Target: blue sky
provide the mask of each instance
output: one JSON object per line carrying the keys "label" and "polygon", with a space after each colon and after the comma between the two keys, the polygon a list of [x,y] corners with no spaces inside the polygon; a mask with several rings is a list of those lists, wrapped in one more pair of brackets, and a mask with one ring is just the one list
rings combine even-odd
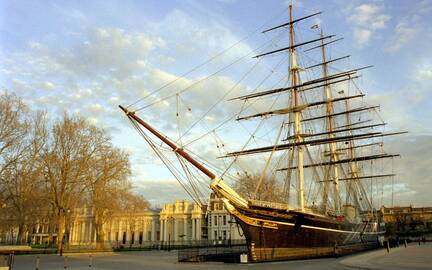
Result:
{"label": "blue sky", "polygon": [[[179,80],[159,94],[161,98],[192,82],[209,74],[246,52],[271,39],[271,35],[257,34],[257,30],[284,22],[286,18],[287,1],[242,1],[238,0],[188,1],[0,1],[0,88],[19,94],[31,107],[46,110],[54,116],[66,110],[79,114],[111,132],[116,145],[129,151],[132,157],[135,185],[154,203],[168,201],[185,196],[173,179],[129,126],[116,106],[120,103],[129,104],[172,79]],[[295,1],[295,18],[318,11],[324,13],[310,22],[300,24],[298,28],[308,31],[311,23],[320,23],[327,33],[345,37],[342,42],[334,46],[330,54],[336,56],[351,54],[347,67],[357,67],[372,64],[374,68],[363,72],[359,83],[371,102],[381,104],[381,113],[391,130],[408,130],[410,135],[389,142],[390,149],[402,153],[404,158],[397,162],[401,175],[398,180],[398,204],[432,205],[432,199],[426,191],[431,189],[432,117],[432,32],[431,27],[432,1],[303,1]],[[217,80],[205,86],[212,91],[205,93],[197,91],[185,97],[190,103],[183,106],[194,105],[193,112],[202,112],[216,99],[220,98],[218,90],[232,87],[245,70],[234,68],[228,70]],[[175,135],[175,120],[172,114],[174,100],[167,103],[159,102],[148,114],[149,120],[162,130]],[[182,74],[239,41],[241,41],[220,60],[213,61],[201,69],[182,78]],[[214,118],[225,116],[226,112],[222,110],[214,114]],[[243,64],[249,67],[255,63],[248,57]],[[259,67],[257,72],[265,72],[265,67]],[[241,142],[241,138],[231,137],[233,141]],[[247,84],[253,84],[253,79],[248,79]],[[252,31],[250,38],[243,40]],[[205,149],[211,155],[212,149]]]}

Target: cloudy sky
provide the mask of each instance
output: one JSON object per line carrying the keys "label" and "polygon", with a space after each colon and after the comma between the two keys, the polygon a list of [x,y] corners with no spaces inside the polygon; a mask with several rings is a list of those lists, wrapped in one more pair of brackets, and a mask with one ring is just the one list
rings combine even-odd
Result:
{"label": "cloudy sky", "polygon": [[[118,104],[131,104],[140,98],[147,97],[133,108],[154,104],[150,108],[142,111],[150,122],[174,137],[177,127],[176,113],[201,115],[218,100],[225,100],[247,90],[259,81],[258,77],[244,79],[240,85],[236,83],[252,69],[258,74],[268,72],[272,62],[257,64],[251,56],[272,46],[281,46],[277,37],[260,34],[258,30],[284,22],[287,18],[287,1],[250,1],[232,0],[198,1],[193,0],[175,1],[36,1],[4,0],[0,5],[0,89],[18,93],[32,108],[47,110],[54,118],[65,110],[82,115],[95,124],[106,129],[111,133],[114,143],[131,154],[135,186],[155,204],[188,197],[138,136],[117,108]],[[381,115],[389,125],[389,130],[408,130],[409,135],[388,140],[388,152],[401,153],[402,159],[395,160],[395,167],[400,176],[396,177],[394,204],[432,205],[432,29],[432,1],[312,1],[295,1],[295,18],[323,10],[323,15],[299,26],[309,31],[312,23],[320,23],[327,33],[345,37],[332,53],[336,55],[350,54],[350,67],[374,65],[373,69],[365,71],[359,83],[370,101],[381,105]],[[233,61],[247,68],[234,66],[220,72],[209,82],[205,82],[176,97],[176,92],[212,74]],[[216,109],[206,116],[209,126],[216,119],[223,122],[237,106],[230,102],[225,109]],[[217,156],[216,146],[212,145],[198,150]],[[201,126],[190,132],[189,138],[196,138],[206,128]],[[152,95],[147,95],[174,80],[174,83]],[[388,206],[391,202],[388,191],[384,201]],[[191,126],[195,121],[184,119],[186,126]],[[232,136],[231,141],[238,140],[241,146],[240,136]],[[198,69],[188,71],[212,58]]]}

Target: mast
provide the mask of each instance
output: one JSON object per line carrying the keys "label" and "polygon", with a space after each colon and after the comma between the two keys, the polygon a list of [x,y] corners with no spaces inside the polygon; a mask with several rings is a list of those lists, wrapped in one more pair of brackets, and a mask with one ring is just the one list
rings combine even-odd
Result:
{"label": "mast", "polygon": [[[359,201],[357,193],[353,192],[354,199],[357,203],[359,207],[362,207],[359,202],[361,200],[365,200],[368,208],[372,208],[372,205],[367,195],[365,194],[363,186],[358,180],[362,178],[359,173],[360,173],[358,165],[356,158],[355,148],[360,147],[355,145],[353,140],[349,140],[347,149],[348,151],[348,156],[351,161],[349,164],[349,172],[350,178],[354,180],[352,184],[350,181],[350,187],[353,189],[357,184],[361,197]],[[349,112],[345,116],[346,125],[352,126],[351,118]],[[346,111],[350,111],[349,103],[345,100],[345,107]],[[347,133],[348,137],[352,135],[352,129],[351,128]],[[371,146],[378,144],[376,143],[370,143],[363,146]],[[364,209],[358,209],[361,210],[366,210]],[[380,143],[377,145],[382,145]]]}
{"label": "mast", "polygon": [[[328,138],[330,139],[334,138],[333,128],[334,124],[333,118],[334,110],[333,106],[331,89],[329,85],[325,85],[324,88],[324,99],[330,101],[326,103],[326,126],[328,133]],[[329,169],[331,169],[333,174],[334,192],[334,207],[336,212],[340,212],[339,189],[339,175],[338,166],[335,164],[329,166]],[[321,41],[322,63],[323,75],[324,79],[328,77],[328,69],[326,55],[325,45],[322,39]],[[338,156],[336,149],[336,142],[330,142],[329,146],[328,144],[330,161],[335,162],[338,160]],[[329,187],[328,186],[328,180],[324,184],[323,202],[325,209],[327,204]],[[320,36],[323,37],[322,27],[320,31]]]}
{"label": "mast", "polygon": [[[291,86],[294,86],[291,93],[291,97],[294,102],[294,107],[299,107],[299,96],[298,89],[299,88],[295,87],[298,83],[298,77],[299,69],[296,58],[295,43],[294,28],[293,24],[292,7],[292,0],[289,6],[289,13],[290,23],[289,27],[290,41],[290,46],[289,53],[291,62],[290,63],[290,70],[289,70],[291,81]],[[296,145],[297,153],[297,172],[298,204],[300,211],[304,211],[305,207],[304,194],[304,180],[303,157],[303,145]],[[301,111],[297,109],[294,113],[294,134],[296,143],[300,143],[303,141],[301,123]]]}
{"label": "mast", "polygon": [[[357,164],[355,161],[351,162],[350,163],[349,170],[348,172],[351,178],[354,179],[358,179],[359,175],[358,174]],[[355,157],[354,150],[354,144],[352,140],[348,140],[348,156],[351,160]],[[350,190],[356,201],[358,202],[358,198],[356,192],[355,194],[354,187],[355,183],[350,182],[348,186],[350,187]],[[351,121],[349,113],[345,114],[345,119],[346,125],[351,126]],[[345,110],[348,111],[349,109],[349,105],[347,101],[345,101]],[[353,135],[351,127],[350,129],[349,127],[347,134],[349,136]],[[346,203],[348,203],[347,199]],[[348,195],[347,198],[348,199]]]}

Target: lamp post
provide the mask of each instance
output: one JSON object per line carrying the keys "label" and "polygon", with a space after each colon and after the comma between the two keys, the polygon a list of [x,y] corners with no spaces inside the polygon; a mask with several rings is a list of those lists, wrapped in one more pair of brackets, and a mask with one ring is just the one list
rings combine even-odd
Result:
{"label": "lamp post", "polygon": [[172,225],[173,217],[168,217],[167,220],[168,220],[168,224],[167,228],[168,230],[168,251],[172,250],[171,249],[171,233]]}
{"label": "lamp post", "polygon": [[229,226],[229,246],[232,246],[232,225],[236,223],[236,222],[231,220],[231,217],[229,221],[228,220]]}
{"label": "lamp post", "polygon": [[69,235],[68,228],[66,217],[70,212],[70,210],[69,208],[65,209],[66,208],[60,208],[60,213],[64,214],[63,215],[64,221],[64,232],[61,240],[59,254],[60,252],[60,256],[64,255],[63,254],[63,246],[66,242],[67,244],[69,239],[68,233]]}
{"label": "lamp post", "polygon": [[65,220],[65,241],[68,247],[69,247],[70,229],[70,215],[71,211],[70,208],[68,208],[66,209]]}

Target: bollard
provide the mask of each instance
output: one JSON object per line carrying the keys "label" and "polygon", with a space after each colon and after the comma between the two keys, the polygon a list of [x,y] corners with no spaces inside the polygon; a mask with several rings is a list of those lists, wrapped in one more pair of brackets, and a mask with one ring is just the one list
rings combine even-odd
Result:
{"label": "bollard", "polygon": [[13,270],[14,268],[14,253],[11,253],[9,256],[9,270]]}
{"label": "bollard", "polygon": [[68,257],[66,256],[64,256],[64,269],[67,269],[68,263]]}
{"label": "bollard", "polygon": [[39,270],[40,264],[40,258],[38,255],[36,258],[36,268],[34,269]]}
{"label": "bollard", "polygon": [[92,261],[93,263],[92,256],[93,255],[89,255],[89,268],[93,267],[92,266]]}
{"label": "bollard", "polygon": [[404,243],[405,248],[407,248],[407,240],[405,238]]}
{"label": "bollard", "polygon": [[390,250],[389,241],[387,241],[387,252],[389,253]]}

